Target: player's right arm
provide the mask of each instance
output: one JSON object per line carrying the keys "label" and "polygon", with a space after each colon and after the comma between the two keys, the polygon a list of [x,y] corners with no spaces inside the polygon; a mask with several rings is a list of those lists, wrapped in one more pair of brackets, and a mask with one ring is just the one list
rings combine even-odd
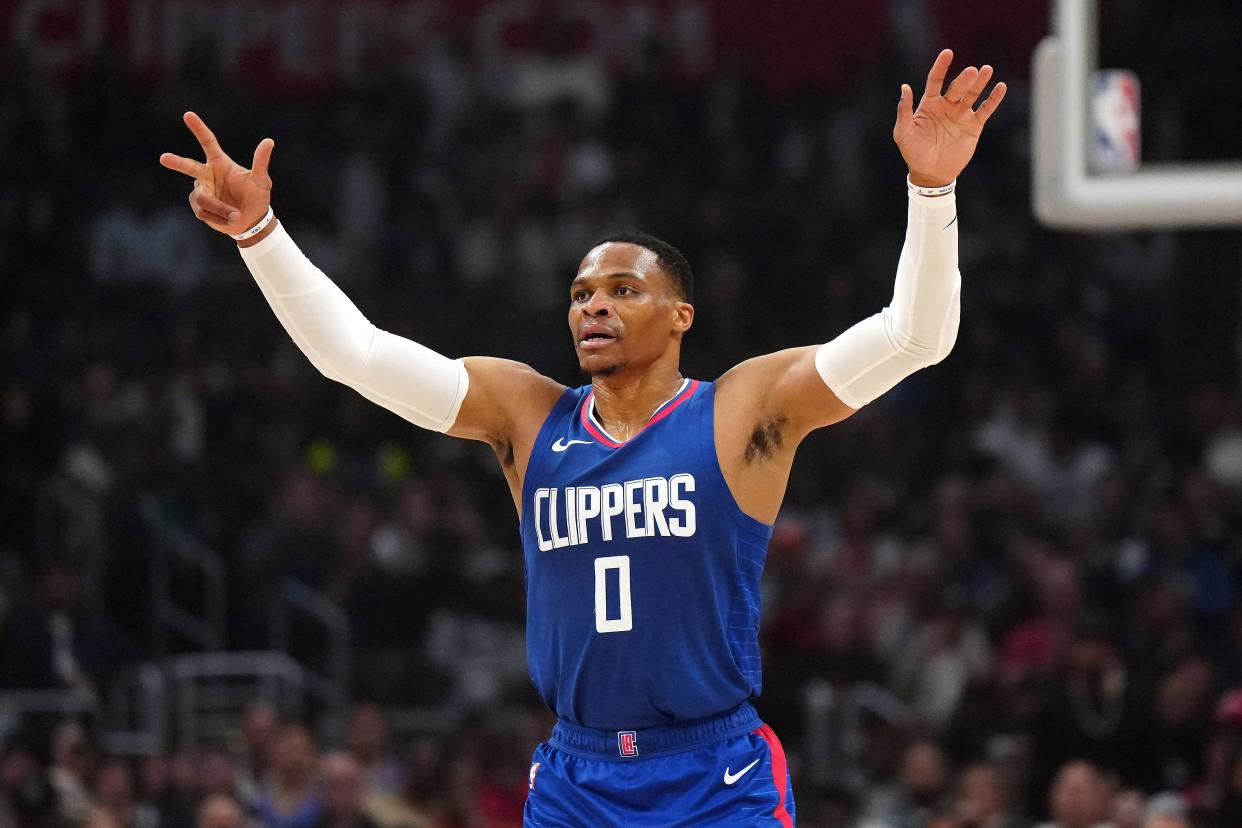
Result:
{"label": "player's right arm", "polygon": [[[421,427],[493,444],[509,472],[516,458],[521,469],[540,425],[564,388],[526,366],[511,361],[477,357],[455,360],[372,325],[341,289],[303,254],[279,222],[272,220],[260,233],[238,242],[242,257],[282,325],[310,361],[324,376],[352,387],[362,395]],[[165,153],[160,164],[196,179],[189,201],[196,216],[217,231],[236,237],[258,224],[268,214],[272,182],[267,173],[274,142],[267,138],[257,146],[250,170],[235,163],[221,149],[214,135],[197,115],[188,112],[183,118],[204,149],[205,163]]]}

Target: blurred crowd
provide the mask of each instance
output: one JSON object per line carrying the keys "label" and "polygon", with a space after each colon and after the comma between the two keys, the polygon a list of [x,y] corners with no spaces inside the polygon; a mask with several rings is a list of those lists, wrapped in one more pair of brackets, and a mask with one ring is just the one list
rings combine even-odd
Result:
{"label": "blurred crowd", "polygon": [[[641,228],[678,244],[697,270],[697,318],[685,348],[684,372],[707,380],[754,353],[823,341],[886,304],[904,229],[904,169],[889,136],[899,83],[921,79],[935,47],[952,40],[953,17],[919,21],[971,3],[892,2],[890,35],[847,92],[767,92],[743,55],[728,57],[702,82],[673,76],[658,37],[618,76],[576,56],[572,29],[549,17],[532,57],[497,76],[462,37],[445,36],[409,65],[374,45],[359,76],[328,96],[257,96],[218,68],[210,36],[190,41],[178,74],[162,85],[139,84],[106,48],[72,83],[52,82],[20,50],[7,53],[0,109],[0,688],[67,687],[102,698],[121,667],[157,654],[150,621],[152,543],[143,503],[220,553],[227,565],[227,646],[247,650],[268,646],[270,597],[286,578],[320,592],[350,617],[356,706],[342,739],[254,705],[228,741],[176,744],[168,755],[118,758],[100,751],[87,721],[23,721],[2,735],[0,824],[21,826],[462,826],[519,824],[529,751],[549,728],[524,672],[522,564],[510,495],[488,448],[425,433],[317,374],[290,343],[228,241],[195,221],[185,202],[190,182],[157,166],[160,151],[198,152],[179,115],[195,109],[239,162],[271,135],[275,210],[300,245],[378,325],[450,354],[515,357],[570,385],[579,382],[564,319],[567,281],[593,240],[617,228]],[[1037,227],[1030,214],[1026,66],[994,59],[1012,89],[958,190],[964,323],[952,357],[802,446],[768,556],[762,631],[766,686],[758,710],[782,736],[796,774],[799,820],[807,826],[1054,828],[1234,828],[1242,824],[1242,405],[1238,384],[1238,233],[1064,234]],[[1240,30],[1242,11],[1224,3],[1186,0],[1181,24],[1127,2],[1104,58],[1144,75],[1145,158],[1242,157],[1236,114],[1194,119],[1190,101],[1224,101],[1242,84],[1242,63],[1203,52],[1202,33]],[[453,728],[388,740],[385,713],[424,705],[460,711]],[[1191,91],[1177,66],[1212,65]]]}
{"label": "blurred crowd", "polygon": [[[352,706],[344,735],[337,746],[327,745],[304,720],[281,716],[266,702],[248,705],[224,739],[186,743],[171,752],[121,757],[104,753],[80,721],[46,719],[47,727],[31,727],[9,735],[0,751],[0,823],[8,828],[226,828],[519,828],[526,794],[536,780],[527,772],[525,748],[547,716],[535,713],[503,726],[475,715],[449,735],[422,735],[406,740],[394,739],[383,707],[366,701]],[[812,781],[805,765],[797,769],[799,823],[816,828],[1035,828],[1019,801],[1013,761],[979,755],[956,764],[943,743],[926,736],[890,737],[874,740],[864,767],[873,772],[887,764],[888,772],[861,789]],[[1217,768],[1181,791],[1146,792],[1103,764],[1083,759],[1068,759],[1055,771],[1047,792],[1048,820],[1036,828],[1182,828],[1242,825],[1242,766],[1232,753],[1241,732],[1242,695],[1232,694],[1219,721],[1226,734],[1212,741],[1208,751]]]}
{"label": "blurred crowd", "polygon": [[66,721],[41,734],[30,730],[11,740],[0,755],[0,824],[19,828],[77,826],[89,828],[461,828],[519,826],[527,785],[526,755],[512,749],[513,733],[496,733],[478,721],[461,728],[449,739],[418,737],[397,751],[382,710],[372,703],[353,706],[343,742],[337,749],[324,746],[305,722],[281,718],[270,705],[255,702],[244,710],[230,739],[187,745],[168,755],[151,755],[130,761],[102,754],[80,722]]}

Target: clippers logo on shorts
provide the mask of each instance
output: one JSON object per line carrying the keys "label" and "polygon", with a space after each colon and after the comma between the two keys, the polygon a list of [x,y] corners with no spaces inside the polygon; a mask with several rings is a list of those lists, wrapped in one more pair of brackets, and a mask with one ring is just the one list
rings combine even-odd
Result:
{"label": "clippers logo on shorts", "polygon": [[636,731],[624,731],[618,733],[618,747],[621,756],[626,757],[638,756],[638,750],[636,742]]}
{"label": "clippers logo on shorts", "polygon": [[539,551],[543,551],[592,543],[657,536],[687,538],[694,536],[696,531],[695,503],[687,497],[697,489],[694,475],[682,473],[667,477],[653,477],[603,485],[536,489],[533,500],[533,515]]}

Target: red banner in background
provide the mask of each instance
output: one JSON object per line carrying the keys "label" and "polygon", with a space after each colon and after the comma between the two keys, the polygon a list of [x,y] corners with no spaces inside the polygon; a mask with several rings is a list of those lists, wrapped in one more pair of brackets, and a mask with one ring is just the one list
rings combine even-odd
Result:
{"label": "red banner in background", "polygon": [[460,0],[16,0],[0,9],[0,27],[7,50],[20,49],[51,76],[71,82],[105,44],[138,76],[154,81],[173,75],[195,43],[211,42],[221,70],[261,90],[274,93],[322,90],[358,76],[377,48],[399,67],[412,68],[428,50],[453,41],[464,45],[470,60],[494,75],[503,75],[508,65],[537,53],[550,20],[559,19],[570,29],[573,54],[621,73],[644,58],[645,46],[654,39],[663,44],[676,74],[698,78],[739,54],[775,92],[811,83],[838,89],[862,68],[883,58],[888,34],[887,3],[882,0],[760,2],[756,0]]}
{"label": "red banner in background", "polygon": [[399,67],[411,68],[436,45],[459,42],[471,61],[496,78],[514,63],[536,54],[550,21],[560,19],[569,28],[573,54],[620,73],[642,61],[653,38],[664,46],[677,75],[698,78],[740,57],[773,92],[785,92],[808,84],[842,92],[861,74],[889,58],[898,39],[930,56],[943,44],[955,48],[964,61],[996,63],[1013,75],[1025,76],[1032,47],[1047,30],[1048,0],[1011,4],[985,0],[929,0],[921,5],[879,0],[13,0],[0,4],[0,33],[6,50],[21,49],[53,77],[72,80],[102,46],[110,47],[137,75],[156,82],[175,73],[190,48],[206,39],[213,45],[221,70],[260,90],[274,93],[322,90],[356,77],[377,48]]}

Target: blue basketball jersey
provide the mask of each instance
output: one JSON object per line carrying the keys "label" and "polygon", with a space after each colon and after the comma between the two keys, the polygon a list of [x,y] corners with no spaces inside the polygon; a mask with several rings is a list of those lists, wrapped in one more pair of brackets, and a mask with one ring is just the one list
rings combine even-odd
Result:
{"label": "blue basketball jersey", "polygon": [[759,583],[772,527],[742,513],[727,486],[716,457],[713,416],[714,384],[687,380],[676,396],[659,408],[642,431],[624,443],[609,436],[595,417],[591,386],[567,390],[545,420],[533,448],[524,481],[521,524],[527,584],[527,655],[532,681],[548,706],[565,722],[603,730],[633,730],[703,718],[729,711],[761,692],[761,670],[757,635],[760,615]]}

